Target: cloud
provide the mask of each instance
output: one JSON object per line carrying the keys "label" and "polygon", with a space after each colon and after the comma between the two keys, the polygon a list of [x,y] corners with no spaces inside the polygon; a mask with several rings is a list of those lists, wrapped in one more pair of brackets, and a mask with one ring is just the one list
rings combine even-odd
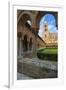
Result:
{"label": "cloud", "polygon": [[48,28],[49,32],[57,32],[57,27],[53,25],[50,25],[49,23]]}

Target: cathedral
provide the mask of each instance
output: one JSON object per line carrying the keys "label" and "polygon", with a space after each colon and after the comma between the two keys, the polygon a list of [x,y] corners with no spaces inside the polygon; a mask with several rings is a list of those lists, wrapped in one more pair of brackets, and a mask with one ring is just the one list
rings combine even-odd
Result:
{"label": "cathedral", "polygon": [[44,25],[44,32],[42,36],[42,37],[45,42],[47,47],[57,47],[58,45],[58,32],[49,32],[48,25],[47,21]]}

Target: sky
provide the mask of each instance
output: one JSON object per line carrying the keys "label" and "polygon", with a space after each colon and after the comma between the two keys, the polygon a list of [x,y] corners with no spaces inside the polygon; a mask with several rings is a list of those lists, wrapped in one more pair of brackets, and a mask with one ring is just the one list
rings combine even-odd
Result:
{"label": "sky", "polygon": [[47,21],[48,25],[48,28],[49,32],[57,32],[56,22],[54,16],[51,14],[47,14],[41,18],[40,23],[40,27],[38,35],[39,34],[42,38],[42,34],[44,33],[44,25]]}
{"label": "sky", "polygon": [[27,22],[31,27],[31,21],[29,20],[27,20]]}

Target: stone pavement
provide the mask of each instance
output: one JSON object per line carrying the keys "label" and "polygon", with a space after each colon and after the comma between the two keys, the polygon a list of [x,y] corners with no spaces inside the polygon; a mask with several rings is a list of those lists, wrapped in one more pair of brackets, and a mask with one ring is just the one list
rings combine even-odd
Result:
{"label": "stone pavement", "polygon": [[[38,78],[43,77],[43,78],[50,77],[57,77],[57,70],[58,72],[57,68],[58,69],[57,65],[58,67],[57,62],[53,61],[41,60],[37,58],[33,58],[31,59],[27,58],[23,58],[23,59],[18,61],[18,63],[20,63],[18,68],[18,72],[19,72],[21,73],[17,73],[17,78],[18,80],[22,80],[33,79],[34,77]],[[50,70],[48,71],[46,73],[46,70]],[[44,71],[41,69],[44,68]],[[41,77],[41,75],[42,75],[42,76]]]}
{"label": "stone pavement", "polygon": [[18,61],[21,62],[29,64],[33,64],[40,67],[44,67],[48,69],[55,70],[57,71],[58,67],[57,68],[58,64],[57,66],[58,63],[54,61],[45,60],[41,60],[37,58],[31,58],[33,59],[26,58],[24,58],[21,60]]}
{"label": "stone pavement", "polygon": [[17,73],[17,80],[23,80],[32,79],[32,77],[30,77],[27,75],[19,73]]}

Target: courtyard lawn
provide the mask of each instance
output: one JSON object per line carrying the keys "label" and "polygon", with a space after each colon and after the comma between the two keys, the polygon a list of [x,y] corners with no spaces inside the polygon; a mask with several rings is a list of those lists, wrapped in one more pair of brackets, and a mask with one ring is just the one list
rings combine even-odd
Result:
{"label": "courtyard lawn", "polygon": [[42,49],[41,49],[37,51],[37,55],[39,59],[48,60],[58,61],[57,60],[58,49],[56,48],[44,48]]}
{"label": "courtyard lawn", "polygon": [[39,52],[46,54],[57,54],[57,48],[46,48],[44,49],[43,49]]}

